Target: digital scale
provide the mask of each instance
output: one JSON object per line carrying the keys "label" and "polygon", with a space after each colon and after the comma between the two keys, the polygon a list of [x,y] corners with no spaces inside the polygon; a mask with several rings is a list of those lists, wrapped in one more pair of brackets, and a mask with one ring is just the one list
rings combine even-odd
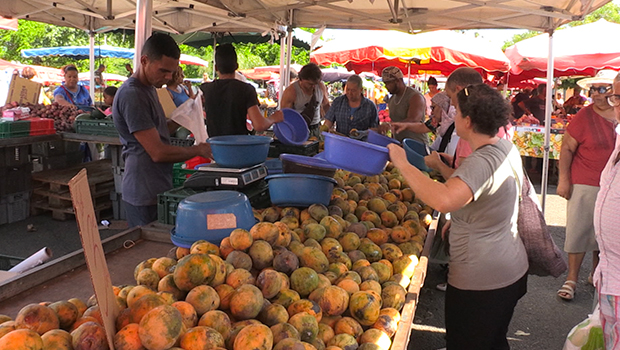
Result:
{"label": "digital scale", "polygon": [[263,179],[267,176],[267,167],[263,164],[256,165],[251,167],[239,169],[225,168],[221,167],[214,163],[202,166],[184,182],[184,187],[201,190],[208,189],[228,189],[235,190],[242,189]]}

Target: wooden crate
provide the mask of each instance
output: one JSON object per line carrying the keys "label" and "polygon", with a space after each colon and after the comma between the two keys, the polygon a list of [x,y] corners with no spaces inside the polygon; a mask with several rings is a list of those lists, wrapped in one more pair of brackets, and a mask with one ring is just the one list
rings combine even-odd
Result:
{"label": "wooden crate", "polygon": [[32,214],[36,215],[42,211],[52,211],[53,218],[59,220],[67,220],[69,216],[74,214],[68,183],[81,169],[87,168],[89,185],[93,200],[93,204],[98,220],[102,211],[113,207],[110,198],[110,194],[114,189],[114,180],[111,162],[110,160],[102,160],[98,161],[85,163],[65,169],[45,171],[39,172],[32,175],[33,185],[33,195],[31,200]]}

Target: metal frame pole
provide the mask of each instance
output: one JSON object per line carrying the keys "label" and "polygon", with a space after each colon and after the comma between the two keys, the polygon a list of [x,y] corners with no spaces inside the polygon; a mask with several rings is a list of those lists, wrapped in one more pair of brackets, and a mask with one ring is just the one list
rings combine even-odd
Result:
{"label": "metal frame pole", "polygon": [[548,171],[549,163],[550,141],[551,119],[552,108],[553,90],[554,63],[553,58],[553,38],[554,30],[550,30],[548,40],[548,51],[547,74],[546,104],[545,109],[545,128],[544,149],[543,166],[542,171],[541,188],[542,202],[541,200],[542,211],[543,215],[545,213],[546,197],[548,182]]}
{"label": "metal frame pole", "polygon": [[96,89],[94,73],[95,69],[95,56],[94,52],[95,36],[95,32],[91,31],[89,33],[89,60],[90,80],[90,84],[89,93],[92,101],[94,106],[95,103],[95,93]]}
{"label": "metal frame pole", "polygon": [[287,37],[286,35],[282,35],[280,39],[280,64],[279,75],[280,73],[278,92],[279,90],[278,97],[278,107],[281,108],[281,102],[285,84],[284,79],[284,73],[283,75],[285,64],[286,57],[286,53],[285,46],[286,48]]}
{"label": "metal frame pole", "polygon": [[153,4],[152,0],[137,0],[136,7],[135,41],[134,70],[135,72],[139,67],[142,47],[146,41],[152,34],[152,14]]}

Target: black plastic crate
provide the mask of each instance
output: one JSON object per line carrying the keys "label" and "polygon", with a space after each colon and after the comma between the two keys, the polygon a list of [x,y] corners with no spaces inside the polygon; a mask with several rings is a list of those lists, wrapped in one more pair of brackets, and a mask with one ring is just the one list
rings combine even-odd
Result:
{"label": "black plastic crate", "polygon": [[271,143],[268,154],[268,157],[273,158],[278,158],[281,154],[285,153],[290,154],[294,154],[308,156],[313,156],[319,153],[319,141],[307,141],[302,145],[298,146],[292,145],[286,145],[277,140],[275,140]]}
{"label": "black plastic crate", "polygon": [[19,146],[13,146],[4,148],[3,152],[0,152],[0,155],[3,155],[3,161],[4,162],[0,161],[0,165],[8,167],[18,166],[29,163],[29,145],[23,145]]}
{"label": "black plastic crate", "polygon": [[33,143],[32,146],[32,155],[47,156],[56,156],[61,155],[66,153],[65,148],[65,141],[59,140],[52,141]]}
{"label": "black plastic crate", "polygon": [[15,167],[9,167],[1,168],[0,173],[0,196],[31,190],[31,176],[32,168],[30,163]]}
{"label": "black plastic crate", "polygon": [[10,194],[0,197],[0,209],[6,208],[6,218],[7,223],[11,223],[19,221],[24,220],[30,216],[30,191],[21,192]]}
{"label": "black plastic crate", "polygon": [[172,137],[170,139],[170,144],[173,146],[186,147],[190,147],[194,145],[195,139],[192,138],[188,139],[183,139]]}
{"label": "black plastic crate", "polygon": [[177,188],[167,191],[162,194],[158,194],[158,222],[165,224],[174,225],[176,221],[176,211],[179,203],[184,199],[194,194],[200,193],[195,190],[181,187],[182,188]]}

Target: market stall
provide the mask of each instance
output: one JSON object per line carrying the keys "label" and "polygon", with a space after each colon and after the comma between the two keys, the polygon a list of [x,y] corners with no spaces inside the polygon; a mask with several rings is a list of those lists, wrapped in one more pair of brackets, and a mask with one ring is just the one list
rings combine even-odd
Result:
{"label": "market stall", "polygon": [[[543,158],[545,153],[544,146],[545,136],[544,127],[536,126],[516,126],[514,132],[513,141],[522,156],[538,158]],[[564,131],[564,129],[551,129],[551,145],[549,153],[549,158],[555,160],[559,159],[560,152]]]}

